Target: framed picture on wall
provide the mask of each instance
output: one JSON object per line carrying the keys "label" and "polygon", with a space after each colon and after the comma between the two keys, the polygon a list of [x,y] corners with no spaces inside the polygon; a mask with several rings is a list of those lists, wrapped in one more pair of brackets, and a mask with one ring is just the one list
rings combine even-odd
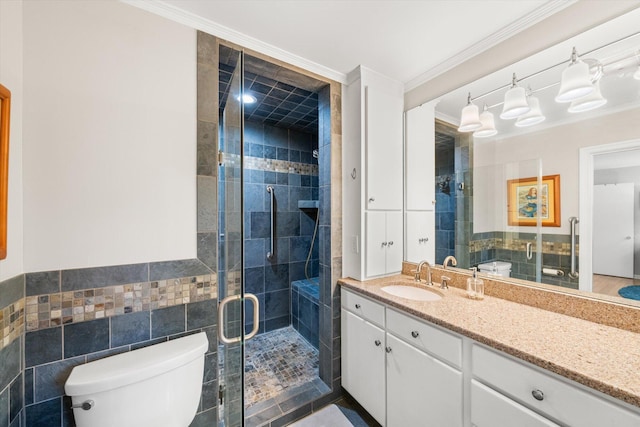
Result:
{"label": "framed picture on wall", "polygon": [[7,88],[0,84],[0,259],[5,259],[7,254],[7,216],[8,186],[9,131],[10,117],[10,109],[11,93]]}
{"label": "framed picture on wall", "polygon": [[540,216],[542,226],[555,227],[559,227],[561,223],[560,212],[560,175],[543,176],[540,186],[536,177],[507,180],[507,203],[508,225],[513,226],[536,226]]}

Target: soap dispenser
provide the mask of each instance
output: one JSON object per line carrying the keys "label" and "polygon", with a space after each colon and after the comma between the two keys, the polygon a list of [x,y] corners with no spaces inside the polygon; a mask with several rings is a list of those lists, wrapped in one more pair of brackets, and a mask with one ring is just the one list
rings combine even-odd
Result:
{"label": "soap dispenser", "polygon": [[474,299],[482,300],[484,297],[484,283],[482,279],[477,278],[477,267],[472,268],[473,273],[472,277],[467,279],[467,294],[469,298]]}

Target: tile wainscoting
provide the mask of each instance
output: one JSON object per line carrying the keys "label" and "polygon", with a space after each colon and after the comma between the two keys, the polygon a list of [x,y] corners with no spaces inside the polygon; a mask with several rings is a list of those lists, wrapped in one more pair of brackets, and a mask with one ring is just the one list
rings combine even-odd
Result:
{"label": "tile wainscoting", "polygon": [[217,275],[197,260],[176,261],[31,273],[18,276],[0,284],[1,305],[4,337],[0,351],[0,425],[15,426],[74,426],[69,397],[64,396],[64,382],[74,366],[119,353],[133,350],[200,331],[206,332],[210,343],[206,356],[201,401],[193,426],[210,425],[216,423],[217,384]]}

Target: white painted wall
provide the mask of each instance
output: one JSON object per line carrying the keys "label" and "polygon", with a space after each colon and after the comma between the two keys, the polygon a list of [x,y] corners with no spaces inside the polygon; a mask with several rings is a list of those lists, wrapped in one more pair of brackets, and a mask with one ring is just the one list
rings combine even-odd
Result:
{"label": "white painted wall", "polygon": [[196,257],[196,31],[117,1],[86,2],[50,0],[24,3],[24,218],[25,272],[189,258]]}
{"label": "white painted wall", "polygon": [[[474,232],[493,231],[508,231],[535,232],[535,227],[507,227],[506,206],[506,179],[536,176],[537,158],[541,161],[543,175],[560,174],[561,200],[561,227],[542,227],[542,234],[570,234],[568,218],[572,216],[579,217],[579,148],[640,138],[640,128],[634,125],[640,112],[640,108],[636,108],[584,121],[549,128],[536,132],[485,142],[475,142],[474,150]],[[491,218],[484,216],[498,208]]]}
{"label": "white painted wall", "polygon": [[11,106],[9,174],[8,181],[9,186],[8,197],[8,218],[7,255],[6,259],[0,261],[0,281],[13,277],[23,272],[23,195],[22,172],[23,128],[23,37],[22,1],[0,1],[0,82],[12,92]]}

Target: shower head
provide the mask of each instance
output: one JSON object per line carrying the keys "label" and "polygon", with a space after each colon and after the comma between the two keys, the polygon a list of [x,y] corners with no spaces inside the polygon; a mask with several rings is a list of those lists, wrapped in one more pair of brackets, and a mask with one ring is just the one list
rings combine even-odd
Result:
{"label": "shower head", "polygon": [[313,158],[318,159],[319,154],[319,150],[318,149],[314,149],[312,152],[312,154]]}

